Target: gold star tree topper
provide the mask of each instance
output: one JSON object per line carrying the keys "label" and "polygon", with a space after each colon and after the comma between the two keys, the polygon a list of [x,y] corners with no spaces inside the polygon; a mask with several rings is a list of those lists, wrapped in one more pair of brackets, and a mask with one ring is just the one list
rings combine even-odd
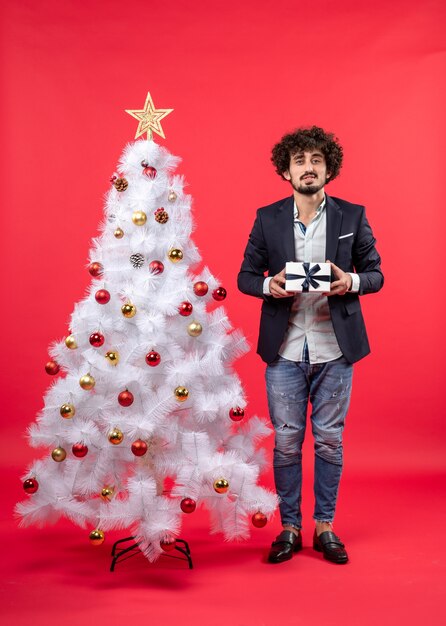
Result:
{"label": "gold star tree topper", "polygon": [[148,92],[143,110],[126,110],[126,112],[139,121],[138,127],[135,135],[135,139],[147,133],[147,139],[152,140],[153,131],[165,139],[165,137],[160,121],[174,110],[172,109],[155,109],[150,92]]}

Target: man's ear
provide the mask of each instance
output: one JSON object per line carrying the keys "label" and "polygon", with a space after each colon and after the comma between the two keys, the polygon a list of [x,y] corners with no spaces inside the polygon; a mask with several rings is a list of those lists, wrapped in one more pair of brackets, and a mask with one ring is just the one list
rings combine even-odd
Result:
{"label": "man's ear", "polygon": [[284,178],[288,181],[292,180],[290,175],[289,170],[287,170],[282,173],[283,178]]}
{"label": "man's ear", "polygon": [[331,177],[332,173],[331,172],[327,172],[326,175],[326,182],[328,182],[328,181]]}

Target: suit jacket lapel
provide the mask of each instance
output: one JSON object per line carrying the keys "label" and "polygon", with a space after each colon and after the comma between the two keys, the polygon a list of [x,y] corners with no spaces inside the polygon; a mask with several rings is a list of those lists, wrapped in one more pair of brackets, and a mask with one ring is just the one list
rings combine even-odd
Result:
{"label": "suit jacket lapel", "polygon": [[332,262],[335,261],[342,221],[342,212],[339,206],[332,198],[327,195],[326,210],[326,258]]}
{"label": "suit jacket lapel", "polygon": [[285,256],[285,261],[295,261],[294,226],[294,197],[292,196],[286,199],[277,209],[276,222],[280,238],[282,242]]}

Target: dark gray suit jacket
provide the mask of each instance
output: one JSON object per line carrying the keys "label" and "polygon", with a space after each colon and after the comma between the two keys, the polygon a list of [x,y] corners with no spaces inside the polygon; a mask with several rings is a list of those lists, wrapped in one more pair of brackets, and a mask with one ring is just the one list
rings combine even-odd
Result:
{"label": "dark gray suit jacket", "polygon": [[[332,296],[328,298],[333,327],[341,350],[346,359],[352,363],[366,356],[370,350],[358,295],[376,292],[383,286],[384,278],[380,267],[381,259],[375,247],[375,239],[365,215],[365,208],[340,199],[327,196],[326,209],[326,257],[346,272],[356,271],[360,277],[360,293],[347,293],[343,296]],[[255,222],[245,251],[244,258],[238,277],[238,288],[244,293],[263,299],[258,346],[257,351],[265,362],[270,363],[276,358],[286,333],[293,297],[276,299],[263,294],[264,273],[273,276],[282,270],[286,262],[303,259],[295,259],[294,231],[294,200],[292,196],[258,210]],[[349,232],[354,235],[338,239]]]}

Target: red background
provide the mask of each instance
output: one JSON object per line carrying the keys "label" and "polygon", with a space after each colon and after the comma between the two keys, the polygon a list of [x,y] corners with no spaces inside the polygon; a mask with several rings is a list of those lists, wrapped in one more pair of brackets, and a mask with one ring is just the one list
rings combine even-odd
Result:
{"label": "red background", "polygon": [[[359,562],[368,548],[360,529],[386,521],[386,540],[391,546],[393,527],[410,527],[407,541],[392,558],[401,564],[399,609],[408,620],[430,615],[433,624],[441,623],[436,586],[439,563],[429,557],[436,549],[435,524],[443,505],[434,495],[444,482],[445,467],[443,373],[444,343],[443,233],[446,223],[440,192],[445,123],[444,58],[444,4],[438,0],[359,3],[349,0],[300,3],[290,1],[143,2],[5,1],[2,5],[2,213],[1,217],[2,285],[2,468],[9,481],[4,533],[16,534],[10,515],[12,504],[23,496],[18,477],[36,453],[27,446],[22,434],[41,406],[41,397],[50,381],[43,370],[49,342],[66,334],[68,316],[88,285],[87,252],[103,212],[103,197],[124,145],[133,138],[137,123],[123,110],[141,108],[149,89],[157,107],[176,109],[163,122],[168,150],[184,158],[179,171],[185,175],[194,200],[195,240],[206,263],[230,293],[225,305],[234,326],[242,328],[254,350],[236,364],[250,400],[250,412],[267,416],[262,363],[255,353],[260,302],[236,292],[236,277],[256,209],[290,193],[289,187],[275,174],[269,161],[271,147],[283,134],[299,125],[317,124],[336,133],[345,149],[345,162],[341,177],[327,187],[327,193],[366,205],[382,257],[386,283],[382,292],[362,299],[373,354],[356,366],[352,404],[347,423],[345,485],[338,517],[339,533],[355,527]],[[414,608],[412,591],[422,583],[404,570],[412,561],[413,538],[429,530],[431,544],[421,554],[427,597]],[[63,554],[66,535],[75,547],[85,539],[69,525],[64,533],[44,529],[35,541],[45,543],[55,532],[58,554]],[[224,605],[235,624],[274,623],[252,598],[252,614],[237,621],[237,609]],[[7,605],[11,613],[26,605],[15,597]],[[210,597],[212,591],[197,584],[197,597]],[[232,547],[218,554],[220,560],[239,553]],[[257,545],[265,547],[272,537],[264,531]],[[306,469],[311,469],[311,442],[307,442]],[[311,492],[307,484],[307,518],[311,515]],[[389,607],[373,614],[382,624]],[[14,574],[19,578],[26,566],[19,560]],[[33,531],[20,531],[21,542],[27,542]],[[282,624],[300,623],[286,613]],[[243,560],[236,567],[252,576]],[[374,590],[380,596],[387,594],[385,585]],[[380,561],[382,545],[378,540],[376,558]],[[252,569],[259,570],[254,552]],[[205,519],[201,535],[208,537]],[[95,577],[96,564],[87,570]]]}

